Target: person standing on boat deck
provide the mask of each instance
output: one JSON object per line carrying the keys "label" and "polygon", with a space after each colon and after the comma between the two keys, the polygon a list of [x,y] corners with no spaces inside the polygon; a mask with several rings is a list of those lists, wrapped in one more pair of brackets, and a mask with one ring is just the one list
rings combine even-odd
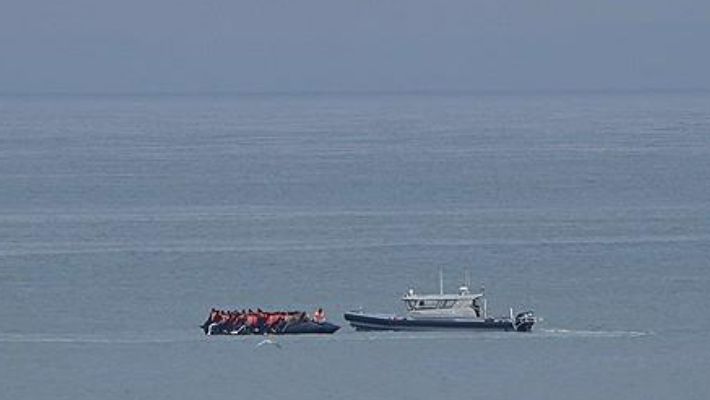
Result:
{"label": "person standing on boat deck", "polygon": [[314,321],[317,323],[321,323],[325,322],[326,318],[325,313],[322,308],[319,308],[315,311],[314,316]]}

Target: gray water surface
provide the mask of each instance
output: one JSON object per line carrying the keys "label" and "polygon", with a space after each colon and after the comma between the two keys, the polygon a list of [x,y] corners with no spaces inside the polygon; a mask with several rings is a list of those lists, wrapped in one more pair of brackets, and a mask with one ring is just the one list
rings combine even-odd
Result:
{"label": "gray water surface", "polygon": [[[472,398],[501,399],[705,399],[710,392],[709,319],[710,289],[710,94],[421,95],[79,96],[0,97],[0,399],[107,399],[282,398],[393,399]],[[532,333],[361,333],[346,327],[341,313],[359,307],[374,311],[401,311],[400,297],[409,286],[424,291],[437,291],[439,266],[445,267],[447,288],[453,290],[468,269],[476,287],[485,286],[492,313],[531,308],[543,319]],[[331,337],[279,337],[277,346],[256,346],[263,338],[205,338],[198,327],[211,307],[313,310],[321,305],[343,329]]]}

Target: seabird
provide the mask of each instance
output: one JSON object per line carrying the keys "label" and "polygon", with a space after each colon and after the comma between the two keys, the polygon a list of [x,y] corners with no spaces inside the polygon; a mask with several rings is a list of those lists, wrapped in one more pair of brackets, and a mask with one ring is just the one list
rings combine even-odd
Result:
{"label": "seabird", "polygon": [[275,342],[270,339],[265,339],[257,344],[256,347],[260,347],[263,345],[273,345],[280,349],[283,347],[279,344],[280,343]]}

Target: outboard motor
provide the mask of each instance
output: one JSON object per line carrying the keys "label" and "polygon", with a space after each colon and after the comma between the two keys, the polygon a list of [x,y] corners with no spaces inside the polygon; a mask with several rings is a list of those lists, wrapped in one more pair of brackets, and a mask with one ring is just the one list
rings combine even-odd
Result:
{"label": "outboard motor", "polygon": [[526,332],[531,331],[534,324],[535,324],[536,320],[532,311],[527,311],[519,313],[515,316],[514,322],[514,326],[517,331],[522,332]]}

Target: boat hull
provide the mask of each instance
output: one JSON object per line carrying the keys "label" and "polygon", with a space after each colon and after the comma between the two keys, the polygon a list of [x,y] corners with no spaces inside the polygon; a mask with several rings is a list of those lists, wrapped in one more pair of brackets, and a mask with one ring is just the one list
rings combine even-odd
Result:
{"label": "boat hull", "polygon": [[339,330],[340,326],[327,322],[316,323],[316,322],[309,321],[304,323],[299,323],[284,327],[285,328],[278,333],[280,334],[332,334]]}
{"label": "boat hull", "polygon": [[220,327],[211,327],[203,325],[202,327],[207,335],[261,335],[265,334],[282,335],[309,334],[332,334],[339,330],[341,326],[328,322],[317,323],[313,321],[307,321],[305,322],[298,322],[284,325],[275,329],[261,328],[257,328],[251,329],[246,327],[235,330],[220,329]]}
{"label": "boat hull", "polygon": [[344,317],[354,329],[361,331],[422,331],[455,330],[494,331],[530,331],[534,322],[529,322],[517,325],[510,319],[496,319],[492,318],[482,319],[452,318],[419,318],[403,317],[369,314],[357,312],[344,313]]}

